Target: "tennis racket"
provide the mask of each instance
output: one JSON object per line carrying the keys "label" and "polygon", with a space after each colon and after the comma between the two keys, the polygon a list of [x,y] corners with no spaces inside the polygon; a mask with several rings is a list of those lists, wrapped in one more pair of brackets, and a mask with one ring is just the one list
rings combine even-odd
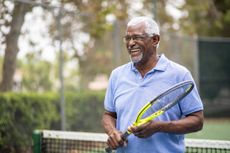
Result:
{"label": "tennis racket", "polygon": [[[174,106],[189,94],[192,90],[194,86],[194,83],[191,81],[184,81],[175,85],[168,89],[164,92],[159,95],[142,107],[142,108],[139,112],[134,123],[132,124],[135,126],[139,126],[152,120],[159,116]],[[126,132],[122,134],[122,137],[125,141],[129,135],[132,134],[131,132],[127,130]],[[105,149],[107,153],[111,153],[112,151],[112,149],[108,147]]]}

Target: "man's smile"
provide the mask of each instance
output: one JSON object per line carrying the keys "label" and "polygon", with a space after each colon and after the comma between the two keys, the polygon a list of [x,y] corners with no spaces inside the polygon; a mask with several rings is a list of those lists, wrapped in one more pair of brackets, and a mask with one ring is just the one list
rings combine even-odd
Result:
{"label": "man's smile", "polygon": [[134,49],[130,49],[130,55],[132,56],[136,56],[140,55],[141,51],[140,48],[132,48]]}

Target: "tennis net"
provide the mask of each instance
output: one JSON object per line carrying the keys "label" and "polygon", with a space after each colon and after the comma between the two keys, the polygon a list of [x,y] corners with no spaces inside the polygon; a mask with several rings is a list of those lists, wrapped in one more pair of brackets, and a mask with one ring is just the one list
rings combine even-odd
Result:
{"label": "tennis net", "polygon": [[[106,134],[100,133],[77,132],[58,131],[46,130],[38,131],[36,130],[33,135],[33,153],[105,153],[106,142],[107,138]],[[186,153],[230,153],[230,141],[209,140],[193,139],[185,139],[186,149]]]}

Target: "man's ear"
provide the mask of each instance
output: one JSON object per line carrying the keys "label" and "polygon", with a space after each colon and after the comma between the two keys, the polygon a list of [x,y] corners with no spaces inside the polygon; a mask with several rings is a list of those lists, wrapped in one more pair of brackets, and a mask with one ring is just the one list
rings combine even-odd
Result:
{"label": "man's ear", "polygon": [[153,46],[157,47],[157,45],[158,45],[160,40],[160,36],[158,35],[154,35],[152,38],[153,42]]}

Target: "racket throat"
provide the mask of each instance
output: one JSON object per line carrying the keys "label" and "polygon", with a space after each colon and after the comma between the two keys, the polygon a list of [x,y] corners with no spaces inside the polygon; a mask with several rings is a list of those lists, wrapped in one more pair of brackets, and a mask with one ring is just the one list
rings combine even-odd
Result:
{"label": "racket throat", "polygon": [[164,113],[164,111],[162,110],[160,110],[147,117],[143,119],[141,119],[134,123],[135,126],[139,126],[152,120]]}

